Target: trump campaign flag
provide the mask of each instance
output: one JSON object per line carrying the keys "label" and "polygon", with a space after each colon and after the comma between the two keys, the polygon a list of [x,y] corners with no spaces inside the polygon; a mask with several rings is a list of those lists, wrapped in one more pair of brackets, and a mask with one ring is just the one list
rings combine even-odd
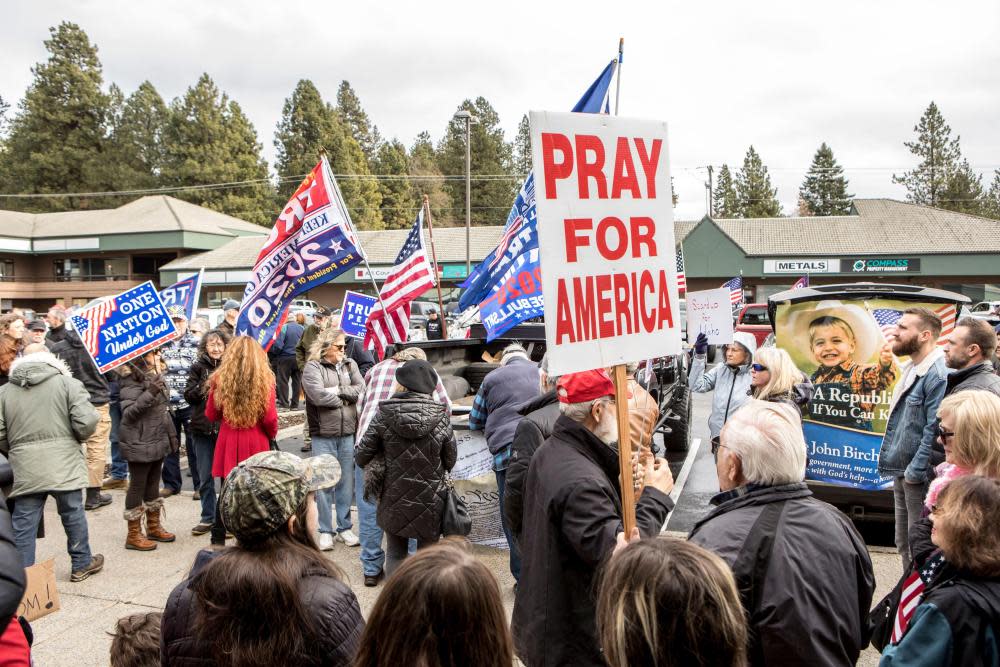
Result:
{"label": "trump campaign flag", "polygon": [[241,310],[236,325],[236,334],[250,336],[267,349],[284,320],[289,306],[294,297],[339,275],[364,259],[345,203],[327,162],[325,155],[297,188],[276,221],[259,254],[245,289]]}
{"label": "trump campaign flag", "polygon": [[[496,248],[475,268],[461,286],[466,288],[460,298],[459,307],[462,311],[478,303],[482,322],[487,331],[488,341],[493,339],[525,320],[542,316],[544,311],[540,273],[538,241],[536,230],[535,176],[531,171],[519,190],[507,219],[502,237]],[[573,112],[598,113],[607,108],[609,90],[616,64],[613,59],[573,108]]]}
{"label": "trump campaign flag", "polygon": [[199,300],[204,270],[202,269],[196,274],[179,281],[168,287],[161,290],[159,294],[164,306],[180,305],[184,307],[186,316],[189,322],[193,319]]}

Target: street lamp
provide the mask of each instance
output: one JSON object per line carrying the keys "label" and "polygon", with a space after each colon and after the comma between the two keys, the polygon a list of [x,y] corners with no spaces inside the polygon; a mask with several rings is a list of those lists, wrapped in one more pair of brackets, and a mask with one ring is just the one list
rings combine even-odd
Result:
{"label": "street lamp", "polygon": [[465,176],[466,188],[466,276],[471,275],[471,125],[479,120],[468,111],[463,109],[457,112],[454,117],[464,122],[465,126],[466,152]]}

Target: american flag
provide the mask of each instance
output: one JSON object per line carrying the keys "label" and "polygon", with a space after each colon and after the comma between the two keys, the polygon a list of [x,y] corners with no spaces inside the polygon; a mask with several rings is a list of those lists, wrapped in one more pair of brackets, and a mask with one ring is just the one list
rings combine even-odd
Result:
{"label": "american flag", "polygon": [[937,342],[938,346],[942,346],[946,344],[946,337],[954,331],[958,317],[958,312],[956,306],[952,304],[948,304],[934,309],[935,314],[941,319],[942,325],[942,332]]}
{"label": "american flag", "polygon": [[903,636],[916,609],[919,605],[926,586],[935,576],[939,567],[943,564],[944,560],[942,554],[937,554],[926,561],[924,568],[919,571],[913,571],[904,582],[899,604],[896,611],[891,638],[892,644],[897,644]]}
{"label": "american flag", "polygon": [[679,293],[686,292],[686,287],[685,266],[683,254],[683,249],[681,245],[677,245],[676,250],[676,272],[678,289]]}
{"label": "american flag", "polygon": [[[952,303],[932,308],[933,312],[938,316],[942,324],[942,330],[937,342],[938,347],[946,344],[948,336],[954,331],[957,320],[957,309]],[[895,327],[904,312],[894,309],[874,309],[872,314],[886,338],[895,334]]]}
{"label": "american flag", "polygon": [[490,270],[503,259],[506,254],[511,242],[521,229],[525,221],[524,215],[517,215],[510,225],[505,229],[501,238],[495,250],[494,258],[489,265]]}
{"label": "american flag", "polygon": [[743,285],[742,276],[737,276],[722,285],[721,287],[730,289],[730,293],[731,305],[734,306],[743,302]]}
{"label": "american flag", "polygon": [[[380,359],[384,356],[385,348],[395,342],[406,342],[408,335],[410,311],[410,302],[436,284],[433,268],[427,257],[422,237],[423,209],[421,209],[409,234],[395,261],[393,268],[380,290],[380,302],[376,302],[367,321],[364,342],[365,349],[375,349]],[[384,302],[385,310],[381,307]]]}
{"label": "american flag", "polygon": [[91,356],[95,359],[99,352],[99,333],[104,323],[116,309],[116,302],[114,298],[107,298],[95,307],[86,312],[85,316],[73,315],[71,319],[73,325]]}
{"label": "american flag", "polygon": [[884,338],[887,340],[891,337],[895,337],[897,324],[904,312],[893,309],[881,308],[872,310],[872,315],[879,326]]}
{"label": "american flag", "polygon": [[793,289],[797,289],[806,288],[809,286],[809,279],[808,275],[804,275],[797,280],[793,285]]}

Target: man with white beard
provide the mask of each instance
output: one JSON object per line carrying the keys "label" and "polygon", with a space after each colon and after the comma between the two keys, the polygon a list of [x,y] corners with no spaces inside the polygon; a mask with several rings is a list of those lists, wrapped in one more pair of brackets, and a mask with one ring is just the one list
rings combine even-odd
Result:
{"label": "man with white beard", "polygon": [[[612,555],[619,540],[624,543],[618,457],[618,435],[613,384],[605,370],[595,370],[561,376],[556,390],[561,412],[550,437],[533,456],[525,483],[523,523],[520,544],[522,551],[522,571],[515,601],[512,626],[517,654],[528,667],[548,665],[605,665],[597,639],[595,617],[594,578],[601,564]],[[645,485],[637,494],[636,516],[639,535],[646,537],[657,535],[674,504],[668,495],[673,488],[673,479],[665,459],[650,459],[640,473]]]}

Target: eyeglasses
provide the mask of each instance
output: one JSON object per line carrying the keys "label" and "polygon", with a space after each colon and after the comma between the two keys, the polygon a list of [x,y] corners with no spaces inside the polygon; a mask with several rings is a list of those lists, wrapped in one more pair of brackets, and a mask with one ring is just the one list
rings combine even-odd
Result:
{"label": "eyeglasses", "polygon": [[341,351],[345,350],[346,346],[346,344],[335,344],[331,346],[336,349]]}
{"label": "eyeglasses", "polygon": [[937,504],[932,504],[930,508],[930,513],[935,515],[940,513],[942,508]]}
{"label": "eyeglasses", "polygon": [[764,372],[769,370],[768,367],[762,365],[758,363],[751,364],[751,369],[755,372]]}
{"label": "eyeglasses", "polygon": [[955,433],[946,430],[942,427],[940,423],[939,423],[936,430],[939,437],[944,441],[951,437],[955,436]]}

